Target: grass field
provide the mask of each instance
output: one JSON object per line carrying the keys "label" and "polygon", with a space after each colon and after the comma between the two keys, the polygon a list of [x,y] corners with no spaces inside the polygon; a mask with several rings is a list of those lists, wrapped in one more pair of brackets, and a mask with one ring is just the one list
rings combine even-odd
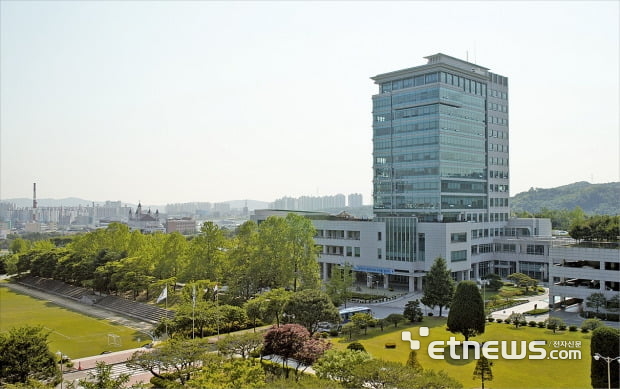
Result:
{"label": "grass field", "polygon": [[[103,319],[93,318],[43,300],[16,293],[6,287],[0,287],[0,331],[6,331],[12,327],[27,325],[39,325],[50,332],[48,339],[51,352],[59,351],[73,359],[100,354],[104,351],[117,351],[141,346],[150,340],[147,335],[133,329]],[[114,334],[120,336],[121,346],[108,345],[108,334]]]}
{"label": "grass field", "polygon": [[[485,382],[485,388],[497,389],[504,388],[555,388],[590,388],[590,335],[579,332],[559,331],[555,334],[550,330],[523,326],[516,330],[513,325],[501,323],[487,323],[484,334],[470,339],[478,342],[492,340],[519,341],[546,340],[547,344],[545,348],[549,357],[551,350],[581,350],[581,359],[565,360],[554,360],[550,359],[538,360],[523,359],[519,360],[498,359],[493,361],[492,371],[494,377],[493,381]],[[450,358],[447,346],[444,360],[434,360],[429,357],[427,351],[428,344],[432,341],[447,341],[451,335],[459,341],[464,341],[464,336],[446,331],[446,318],[425,317],[422,325],[430,328],[429,337],[419,337],[417,326],[401,325],[397,328],[387,326],[383,333],[378,329],[369,329],[368,336],[360,335],[352,340],[362,343],[368,352],[376,358],[406,363],[410,351],[409,344],[401,340],[401,331],[407,330],[411,331],[412,337],[420,340],[421,346],[417,353],[418,359],[423,368],[445,371],[463,384],[464,388],[481,388],[480,380],[472,380],[472,374],[477,361],[471,357],[466,360],[457,360]],[[568,348],[554,344],[555,341],[581,341],[581,347]],[[334,338],[332,341],[336,349],[346,348],[350,341],[346,338]],[[385,349],[385,343],[394,343],[398,346],[394,349]]]}

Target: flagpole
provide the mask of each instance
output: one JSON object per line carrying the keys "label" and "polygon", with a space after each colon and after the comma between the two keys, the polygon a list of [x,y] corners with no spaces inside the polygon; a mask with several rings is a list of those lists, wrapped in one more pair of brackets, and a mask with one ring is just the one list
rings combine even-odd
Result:
{"label": "flagpole", "polygon": [[167,311],[168,313],[167,306],[167,300],[168,302],[167,293],[167,282],[165,285],[166,296],[165,301],[165,329],[166,337],[168,337],[168,333],[167,318]]}
{"label": "flagpole", "polygon": [[193,288],[192,301],[192,339],[195,339],[195,324],[194,326],[195,318],[195,314],[196,294],[196,288],[194,284]]}

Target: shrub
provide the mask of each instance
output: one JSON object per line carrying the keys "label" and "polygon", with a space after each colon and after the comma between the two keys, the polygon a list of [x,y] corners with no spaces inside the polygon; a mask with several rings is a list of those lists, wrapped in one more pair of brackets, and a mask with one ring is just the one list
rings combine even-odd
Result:
{"label": "shrub", "polygon": [[492,317],[489,317],[487,318],[488,322],[493,322],[496,320]]}
{"label": "shrub", "polygon": [[339,332],[337,328],[332,328],[331,330],[330,328],[329,335],[333,337],[337,337],[339,334]]}
{"label": "shrub", "polygon": [[534,321],[531,321],[527,324],[531,327],[536,327],[537,325],[538,324]]}
{"label": "shrub", "polygon": [[569,331],[572,332],[576,332],[578,327],[575,325],[570,325],[569,327]]}
{"label": "shrub", "polygon": [[[347,349],[351,350],[360,351],[366,352],[365,348],[361,343],[357,342],[352,342],[354,343],[350,343],[347,347]],[[386,346],[387,348],[387,345]]]}
{"label": "shrub", "polygon": [[562,331],[566,330],[567,326],[564,324],[561,325],[560,324],[558,329],[561,331]]}
{"label": "shrub", "polygon": [[433,312],[429,312],[428,315],[430,317],[434,315],[434,313]]}
{"label": "shrub", "polygon": [[527,325],[527,321],[524,320],[519,322],[520,326],[525,326]]}
{"label": "shrub", "polygon": [[583,333],[587,333],[590,331],[586,328],[582,328],[581,331]]}
{"label": "shrub", "polygon": [[497,323],[501,323],[504,321],[500,318],[497,318],[496,321]]}
{"label": "shrub", "polygon": [[396,347],[396,343],[385,343],[385,348],[388,349],[395,349]]}
{"label": "shrub", "polygon": [[599,327],[603,326],[603,324],[601,320],[597,318],[590,318],[592,319],[587,319],[582,322],[581,327],[582,329],[593,330]]}
{"label": "shrub", "polygon": [[541,328],[545,328],[546,325],[545,322],[541,321],[540,320],[537,324],[538,327]]}

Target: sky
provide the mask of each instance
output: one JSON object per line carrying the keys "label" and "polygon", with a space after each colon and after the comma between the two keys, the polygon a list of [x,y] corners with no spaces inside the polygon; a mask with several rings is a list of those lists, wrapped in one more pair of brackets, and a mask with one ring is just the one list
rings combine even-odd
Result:
{"label": "sky", "polygon": [[386,72],[426,64],[425,56],[440,52],[476,63],[509,78],[511,196],[534,187],[547,188],[582,181],[597,183],[619,181],[619,1],[555,1],[549,2],[467,1],[327,2],[279,1],[275,2],[157,1],[4,1],[0,1],[0,199],[32,197],[32,183],[37,182],[37,198],[78,198],[151,204],[248,199],[271,201],[282,196],[323,195],[362,193],[366,204],[372,201],[372,97],[379,89],[369,77]]}

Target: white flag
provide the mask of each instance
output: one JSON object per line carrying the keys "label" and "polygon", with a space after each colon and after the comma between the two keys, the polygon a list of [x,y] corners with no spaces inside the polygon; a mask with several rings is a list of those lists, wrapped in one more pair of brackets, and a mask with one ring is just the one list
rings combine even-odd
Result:
{"label": "white flag", "polygon": [[196,288],[194,284],[192,294],[192,301],[194,307],[196,303]]}
{"label": "white flag", "polygon": [[217,293],[218,289],[217,283],[214,287],[214,292]]}
{"label": "white flag", "polygon": [[159,303],[164,300],[167,299],[167,284],[164,289],[162,291],[158,298],[157,297],[156,303]]}

